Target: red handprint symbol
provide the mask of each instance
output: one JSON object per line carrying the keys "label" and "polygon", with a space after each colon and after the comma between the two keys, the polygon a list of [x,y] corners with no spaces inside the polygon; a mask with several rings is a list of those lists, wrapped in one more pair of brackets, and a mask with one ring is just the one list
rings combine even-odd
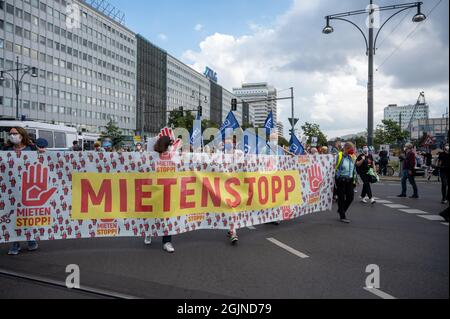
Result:
{"label": "red handprint symbol", "polygon": [[22,202],[24,206],[32,207],[36,207],[43,206],[57,190],[55,187],[48,189],[48,168],[42,168],[41,163],[36,166],[31,166],[29,172],[23,172],[22,189]]}
{"label": "red handprint symbol", "polygon": [[174,134],[172,129],[167,127],[163,129],[162,128],[160,135],[159,133],[159,137],[167,136],[168,137],[173,141],[173,148],[172,152],[174,153],[181,147],[182,143],[183,142],[179,139],[175,140]]}
{"label": "red handprint symbol", "polygon": [[323,177],[321,169],[319,165],[315,165],[308,169],[308,173],[310,182],[311,193],[315,193],[319,191],[323,183]]}

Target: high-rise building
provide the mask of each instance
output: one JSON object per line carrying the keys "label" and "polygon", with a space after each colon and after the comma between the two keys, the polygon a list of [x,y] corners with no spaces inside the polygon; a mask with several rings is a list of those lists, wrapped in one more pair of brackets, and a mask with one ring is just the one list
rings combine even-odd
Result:
{"label": "high-rise building", "polygon": [[233,93],[238,97],[247,102],[250,101],[258,101],[249,103],[250,109],[250,117],[254,119],[254,126],[263,126],[267,118],[268,115],[272,110],[275,124],[277,121],[277,90],[273,87],[266,83],[244,83],[241,88],[233,88]]}
{"label": "high-rise building", "polygon": [[136,129],[139,134],[142,132],[146,135],[156,135],[160,130],[166,126],[167,114],[167,52],[157,47],[140,35],[137,35],[137,82]]}
{"label": "high-rise building", "polygon": [[[59,124],[74,126],[80,131],[100,132],[110,119],[115,121],[125,134],[132,135],[136,128],[136,43],[135,34],[120,23],[83,1],[74,0],[69,3],[64,0],[1,0],[0,5],[0,70],[16,69],[16,57],[19,57],[19,67],[31,66],[38,68],[38,78],[24,76],[20,93],[19,115],[30,119]],[[16,118],[15,88],[11,79],[5,72],[5,80],[0,87],[0,117]],[[65,12],[72,12],[68,17]]]}
{"label": "high-rise building", "polygon": [[284,126],[282,122],[277,122],[276,125],[277,131],[279,136],[284,137]]}
{"label": "high-rise building", "polygon": [[401,125],[401,129],[406,130],[411,122],[411,120],[426,119],[430,118],[429,117],[429,104],[418,104],[416,111],[413,118],[414,109],[417,107],[414,105],[399,106],[393,103],[384,109],[384,120],[391,120]]}
{"label": "high-rise building", "polygon": [[448,139],[449,127],[449,120],[448,116],[443,118],[437,118],[427,119],[413,120],[410,130],[410,135],[411,139],[416,140],[420,140],[423,136],[424,133],[429,135],[434,138],[436,138],[436,142],[439,146],[443,142],[444,142]]}

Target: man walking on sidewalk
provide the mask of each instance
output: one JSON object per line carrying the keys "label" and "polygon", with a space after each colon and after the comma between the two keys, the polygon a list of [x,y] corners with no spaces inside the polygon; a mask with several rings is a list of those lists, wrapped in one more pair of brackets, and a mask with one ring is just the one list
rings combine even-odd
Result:
{"label": "man walking on sidewalk", "polygon": [[414,175],[415,171],[416,163],[416,156],[413,150],[413,144],[409,143],[405,145],[405,152],[406,154],[405,159],[403,162],[402,180],[401,181],[402,189],[402,193],[397,197],[407,197],[407,179],[413,187],[413,194],[410,198],[418,199],[419,198],[418,194],[418,190]]}

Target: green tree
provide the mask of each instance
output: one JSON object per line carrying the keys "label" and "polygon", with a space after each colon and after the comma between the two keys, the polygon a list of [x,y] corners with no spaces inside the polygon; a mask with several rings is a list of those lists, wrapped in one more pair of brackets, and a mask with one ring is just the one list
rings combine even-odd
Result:
{"label": "green tree", "polygon": [[310,123],[305,123],[305,124],[302,128],[304,135],[308,138],[307,140],[307,144],[311,144],[312,142],[312,138],[317,136],[318,140],[318,146],[328,145],[327,144],[327,139],[326,135],[322,132],[319,125]]}
{"label": "green tree", "polygon": [[186,112],[178,110],[175,110],[171,112],[170,111],[168,125],[174,128],[184,128],[188,130],[190,132],[192,131],[193,125],[195,119],[194,115],[190,112]]}
{"label": "green tree", "polygon": [[378,125],[374,135],[374,143],[376,147],[384,144],[393,145],[402,144],[409,136],[408,132],[402,131],[401,127],[395,122],[391,120],[383,120],[381,125]]}
{"label": "green tree", "polygon": [[278,145],[282,147],[285,146],[289,147],[289,143],[284,137],[280,136],[278,140]]}
{"label": "green tree", "polygon": [[367,145],[367,139],[365,137],[361,136],[357,136],[357,137],[352,138],[351,142],[355,144],[357,148],[361,148],[365,145]]}
{"label": "green tree", "polygon": [[117,148],[121,147],[125,138],[121,131],[117,125],[118,124],[111,119],[106,126],[105,131],[102,132],[100,138],[102,141],[106,139],[110,139],[112,142],[113,148]]}

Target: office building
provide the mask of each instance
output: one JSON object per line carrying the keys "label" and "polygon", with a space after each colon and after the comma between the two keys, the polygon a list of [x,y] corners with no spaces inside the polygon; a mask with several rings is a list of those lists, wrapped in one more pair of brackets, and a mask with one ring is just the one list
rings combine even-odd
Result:
{"label": "office building", "polygon": [[249,103],[250,109],[250,117],[253,118],[254,124],[253,125],[263,127],[268,115],[272,110],[275,124],[277,121],[277,90],[273,87],[265,83],[244,83],[241,88],[233,88],[233,94],[247,102],[252,101]]}
{"label": "office building", "polygon": [[[407,130],[411,120],[425,119],[429,119],[429,105],[425,103],[423,104],[418,104],[416,109],[416,105],[399,106],[395,104],[390,105],[384,109],[384,120],[391,120],[401,125],[403,130]],[[415,108],[416,110],[415,115],[414,112]],[[414,118],[412,117],[414,113]]]}
{"label": "office building", "polygon": [[[20,96],[20,115],[30,119],[46,122],[74,126],[80,131],[100,132],[110,120],[115,120],[125,135],[133,135],[136,128],[136,72],[136,45],[135,34],[120,23],[83,1],[47,0],[9,0],[0,2],[0,70],[16,69],[15,58],[19,57],[20,67],[29,66],[38,68],[38,78],[33,78],[28,75],[24,76]],[[14,85],[7,74],[0,88],[0,118],[16,118],[15,94]],[[66,15],[67,5],[75,8],[70,17]]]}

